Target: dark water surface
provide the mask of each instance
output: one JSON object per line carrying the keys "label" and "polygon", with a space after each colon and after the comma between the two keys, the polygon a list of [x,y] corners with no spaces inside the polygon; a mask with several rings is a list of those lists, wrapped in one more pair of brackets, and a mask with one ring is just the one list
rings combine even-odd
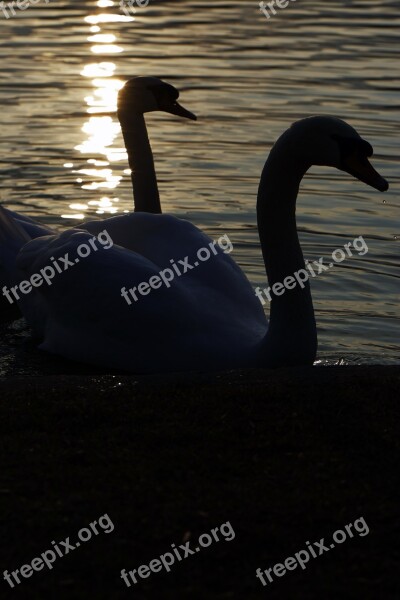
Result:
{"label": "dark water surface", "polygon": [[[398,135],[400,123],[398,30],[400,23],[400,4],[396,1],[297,1],[268,21],[259,11],[257,1],[171,2],[152,0],[147,8],[138,8],[134,19],[124,16],[116,1],[43,1],[7,20],[0,12],[1,67],[0,74],[1,135],[0,140],[0,199],[5,205],[56,227],[72,226],[86,217],[107,216],[132,209],[130,179],[115,110],[116,94],[124,79],[137,75],[157,75],[180,88],[182,103],[199,116],[197,124],[160,114],[147,116],[164,211],[188,218],[213,237],[226,232],[234,244],[234,256],[254,285],[265,287],[265,276],[258,240],[255,217],[255,203],[260,171],[273,142],[294,120],[313,114],[332,114],[348,120],[375,148],[374,164],[392,186],[385,196],[339,172],[314,167],[304,180],[298,204],[298,224],[305,257],[313,261],[322,256],[328,259],[334,250],[362,235],[367,242],[368,254],[348,259],[311,282],[319,329],[320,359],[329,363],[399,363],[399,275],[400,223]],[[6,334],[16,343],[24,333],[19,324]]]}

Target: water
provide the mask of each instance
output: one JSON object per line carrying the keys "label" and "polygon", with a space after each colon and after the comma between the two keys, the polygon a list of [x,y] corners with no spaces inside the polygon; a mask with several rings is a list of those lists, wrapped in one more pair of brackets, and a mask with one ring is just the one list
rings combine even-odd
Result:
{"label": "water", "polygon": [[0,144],[0,199],[8,206],[59,228],[76,224],[83,218],[115,214],[132,209],[130,180],[115,111],[116,93],[124,79],[137,75],[156,75],[178,86],[182,103],[199,116],[197,124],[158,113],[147,117],[164,211],[188,218],[213,237],[226,232],[235,245],[234,256],[254,285],[266,286],[255,221],[255,202],[260,172],[273,141],[295,120],[313,114],[332,114],[348,120],[375,148],[374,165],[392,186],[384,196],[343,173],[314,167],[304,180],[298,204],[298,225],[306,259],[328,258],[334,250],[362,235],[368,244],[369,253],[346,260],[311,282],[319,330],[320,360],[324,363],[399,363],[399,255],[400,241],[398,185],[399,78],[398,35],[400,16],[398,1],[297,1],[268,21],[259,11],[256,1],[174,2],[151,0],[149,6],[137,9],[135,19],[124,16],[117,4],[107,0],[62,2],[51,0],[46,7],[45,0],[7,20],[0,14],[1,63],[0,76],[1,131]]}

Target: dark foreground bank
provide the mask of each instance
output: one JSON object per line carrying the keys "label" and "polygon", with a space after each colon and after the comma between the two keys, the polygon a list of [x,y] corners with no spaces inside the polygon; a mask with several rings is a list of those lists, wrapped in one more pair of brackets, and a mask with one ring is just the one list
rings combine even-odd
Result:
{"label": "dark foreground bank", "polygon": [[[53,547],[51,541],[77,540],[77,532],[106,513],[116,528],[111,533],[102,532],[55,561],[51,570],[45,567],[11,588],[1,575],[0,598],[59,599],[230,599],[398,599],[399,527],[399,431],[400,367],[334,367],[295,370],[238,372],[212,376],[149,378],[117,376],[55,376],[0,382],[2,459],[0,491],[2,522],[0,571],[15,571]],[[152,573],[128,589],[120,577],[121,569],[135,570],[190,540],[193,549],[199,537],[228,521],[236,534],[230,542],[223,539],[171,566],[171,572]],[[268,569],[307,548],[306,542],[331,541],[333,533],[362,517],[369,528],[367,536],[355,534],[306,564],[306,569],[288,570],[264,588],[256,575],[256,568]]]}

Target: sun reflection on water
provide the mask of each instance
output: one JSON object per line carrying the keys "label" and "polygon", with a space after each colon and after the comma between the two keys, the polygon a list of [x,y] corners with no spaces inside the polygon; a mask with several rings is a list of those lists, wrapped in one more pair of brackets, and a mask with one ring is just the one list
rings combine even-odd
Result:
{"label": "sun reflection on water", "polygon": [[[120,131],[120,126],[115,114],[117,106],[117,95],[124,82],[115,76],[116,64],[104,59],[98,62],[92,62],[85,65],[81,72],[81,76],[91,80],[92,92],[84,98],[87,107],[86,112],[90,115],[81,128],[85,136],[82,142],[74,148],[82,154],[89,156],[86,161],[89,166],[75,169],[73,163],[65,163],[64,167],[70,169],[77,175],[76,180],[82,189],[91,192],[99,190],[114,190],[120,183],[122,176],[113,174],[112,164],[128,159],[124,147],[113,147],[114,142]],[[113,54],[123,53],[124,49],[116,43],[117,39],[115,35],[102,31],[101,25],[109,23],[135,21],[134,17],[115,13],[102,13],[86,16],[85,21],[89,26],[90,34],[86,40],[92,44],[90,50],[92,54],[106,57]],[[96,207],[96,214],[115,214],[118,210],[115,204],[119,203],[119,198],[112,196],[101,196],[97,199],[86,202],[70,204],[71,213],[62,215],[63,218],[84,219],[86,215],[81,211],[90,211]],[[98,0],[97,5],[100,8],[116,7],[112,0]],[[125,170],[123,174],[129,174],[130,170]]]}

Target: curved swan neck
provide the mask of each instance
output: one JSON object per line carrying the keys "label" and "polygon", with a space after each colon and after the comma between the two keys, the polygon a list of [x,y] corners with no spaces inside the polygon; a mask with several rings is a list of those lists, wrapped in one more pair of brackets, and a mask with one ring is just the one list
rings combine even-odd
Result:
{"label": "curved swan neck", "polygon": [[257,208],[258,227],[268,279],[270,286],[281,281],[286,277],[291,275],[300,268],[304,268],[304,261],[297,233],[296,216],[296,201],[301,181],[307,169],[296,164],[295,160],[290,160],[274,147],[263,169],[258,193]]}
{"label": "curved swan neck", "polygon": [[289,365],[295,356],[294,362],[298,361],[298,356],[304,354],[310,357],[316,353],[316,326],[309,282],[305,282],[302,288],[297,282],[294,288],[292,282],[288,283],[293,289],[276,286],[277,293],[272,289],[275,284],[284,284],[285,278],[292,277],[301,269],[306,269],[297,231],[296,218],[296,201],[301,181],[309,166],[295,153],[293,140],[290,135],[286,135],[273,148],[263,170],[260,182],[257,205],[257,216],[259,233],[271,297],[269,330],[265,341],[278,361],[286,360]]}
{"label": "curved swan neck", "polygon": [[157,213],[161,213],[161,207],[156,176],[152,151],[143,114],[130,114],[128,118],[124,118],[123,114],[118,114],[128,156],[129,165],[132,172],[131,177],[134,197],[135,211]]}

